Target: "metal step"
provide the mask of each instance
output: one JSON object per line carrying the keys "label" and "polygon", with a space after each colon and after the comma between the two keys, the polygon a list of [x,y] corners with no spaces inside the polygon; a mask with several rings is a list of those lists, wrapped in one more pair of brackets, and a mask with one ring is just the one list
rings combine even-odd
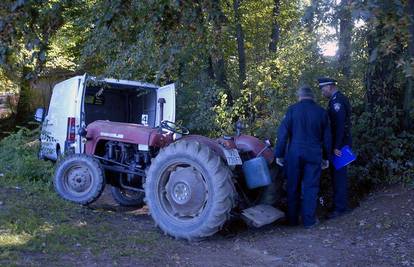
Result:
{"label": "metal step", "polygon": [[272,206],[263,204],[261,204],[249,208],[242,211],[242,217],[243,219],[247,224],[258,228],[267,224],[269,224],[285,216],[283,212],[276,208]]}

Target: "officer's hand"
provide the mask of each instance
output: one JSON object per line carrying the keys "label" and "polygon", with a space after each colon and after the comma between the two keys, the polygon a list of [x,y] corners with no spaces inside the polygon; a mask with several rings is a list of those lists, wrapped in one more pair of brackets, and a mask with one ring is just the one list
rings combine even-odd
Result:
{"label": "officer's hand", "polygon": [[282,167],[284,166],[284,159],[282,158],[276,158],[276,164]]}
{"label": "officer's hand", "polygon": [[329,166],[329,160],[322,160],[321,167],[322,170],[327,169]]}
{"label": "officer's hand", "polygon": [[340,150],[336,149],[334,149],[334,154],[339,157],[343,156],[342,155],[342,152]]}

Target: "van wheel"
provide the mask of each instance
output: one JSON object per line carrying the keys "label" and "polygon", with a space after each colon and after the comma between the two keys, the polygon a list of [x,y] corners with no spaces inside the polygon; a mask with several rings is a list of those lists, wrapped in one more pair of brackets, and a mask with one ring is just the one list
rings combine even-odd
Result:
{"label": "van wheel", "polygon": [[175,237],[190,240],[198,239],[213,235],[221,228],[228,219],[234,204],[235,191],[231,180],[232,174],[228,167],[224,164],[220,157],[207,146],[196,142],[181,141],[170,145],[160,152],[151,164],[144,187],[149,212],[156,223],[163,231]]}
{"label": "van wheel", "polygon": [[132,207],[141,208],[144,204],[144,192],[136,192],[134,191],[121,188],[112,186],[111,188],[111,192],[112,196],[116,202],[122,206],[128,207]]}
{"label": "van wheel", "polygon": [[105,185],[105,178],[103,170],[99,162],[92,157],[84,154],[72,154],[60,160],[55,172],[54,181],[54,185],[55,189],[60,196],[65,199],[79,204],[86,205],[95,201],[102,193]]}

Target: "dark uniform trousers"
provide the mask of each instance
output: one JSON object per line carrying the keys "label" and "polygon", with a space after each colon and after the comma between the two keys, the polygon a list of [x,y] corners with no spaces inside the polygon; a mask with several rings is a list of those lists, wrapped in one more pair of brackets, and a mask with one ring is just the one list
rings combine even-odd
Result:
{"label": "dark uniform trousers", "polygon": [[348,183],[347,172],[347,168],[346,166],[342,168],[338,170],[337,170],[333,167],[330,168],[331,174],[333,178],[334,200],[334,210],[338,212],[343,212],[347,210],[348,209],[348,205],[347,201],[348,197]]}
{"label": "dark uniform trousers", "polygon": [[[287,179],[288,211],[287,216],[291,224],[298,224],[299,206],[301,206],[302,212],[302,218],[304,226],[312,226],[315,222],[315,213],[317,205],[317,197],[319,190],[322,156],[326,159],[331,147],[331,131],[329,125],[328,112],[311,100],[301,100],[301,101],[289,107],[287,112],[278,130],[278,141],[275,148],[275,158],[285,158],[286,163],[285,168]],[[289,149],[286,151],[287,143]]]}
{"label": "dark uniform trousers", "polygon": [[317,206],[317,198],[319,189],[321,169],[322,153],[320,145],[313,148],[308,145],[306,146],[298,144],[291,144],[287,154],[287,174],[288,178],[287,182],[288,208],[288,219],[293,224],[298,224],[298,215],[299,205],[302,209],[302,219],[305,226],[315,224],[315,214]]}
{"label": "dark uniform trousers", "polygon": [[[343,146],[347,145],[352,146],[351,129],[351,123],[350,119],[351,113],[351,107],[348,98],[339,91],[337,91],[332,97],[329,102],[328,108],[327,110],[330,118],[333,142],[333,149],[342,149]],[[334,202],[334,211],[339,212],[345,212],[348,208],[348,186],[347,169],[346,167],[336,170],[331,164],[331,174],[333,178]]]}

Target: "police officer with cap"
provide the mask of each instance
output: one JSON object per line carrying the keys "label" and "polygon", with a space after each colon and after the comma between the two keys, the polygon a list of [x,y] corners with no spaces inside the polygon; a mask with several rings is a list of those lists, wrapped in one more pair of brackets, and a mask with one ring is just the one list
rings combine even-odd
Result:
{"label": "police officer with cap", "polygon": [[[314,102],[314,96],[312,90],[308,87],[302,87],[298,92],[299,102],[289,107],[285,116],[278,129],[277,142],[275,149],[275,158],[278,165],[283,166],[286,160],[288,211],[287,216],[290,224],[294,225],[298,225],[299,209],[300,203],[302,207],[302,220],[305,228],[309,228],[315,225],[318,221],[315,215],[317,204],[317,197],[319,190],[319,185],[321,170],[322,167],[327,168],[329,164],[327,160],[331,146],[331,131],[329,125],[329,120],[327,111]],[[299,201],[302,194],[302,202]]]}
{"label": "police officer with cap", "polygon": [[[327,110],[329,115],[331,125],[333,145],[332,146],[333,152],[336,156],[342,156],[341,149],[346,145],[352,146],[351,129],[351,122],[350,118],[351,114],[351,107],[348,98],[337,89],[335,80],[330,78],[319,78],[318,80],[320,89],[322,90],[322,94],[327,98],[329,98],[329,102]],[[333,212],[328,215],[328,218],[334,218],[342,215],[349,210],[347,201],[348,197],[347,188],[347,168],[343,167],[337,171],[332,165],[331,168],[331,172],[333,177],[334,203]]]}

